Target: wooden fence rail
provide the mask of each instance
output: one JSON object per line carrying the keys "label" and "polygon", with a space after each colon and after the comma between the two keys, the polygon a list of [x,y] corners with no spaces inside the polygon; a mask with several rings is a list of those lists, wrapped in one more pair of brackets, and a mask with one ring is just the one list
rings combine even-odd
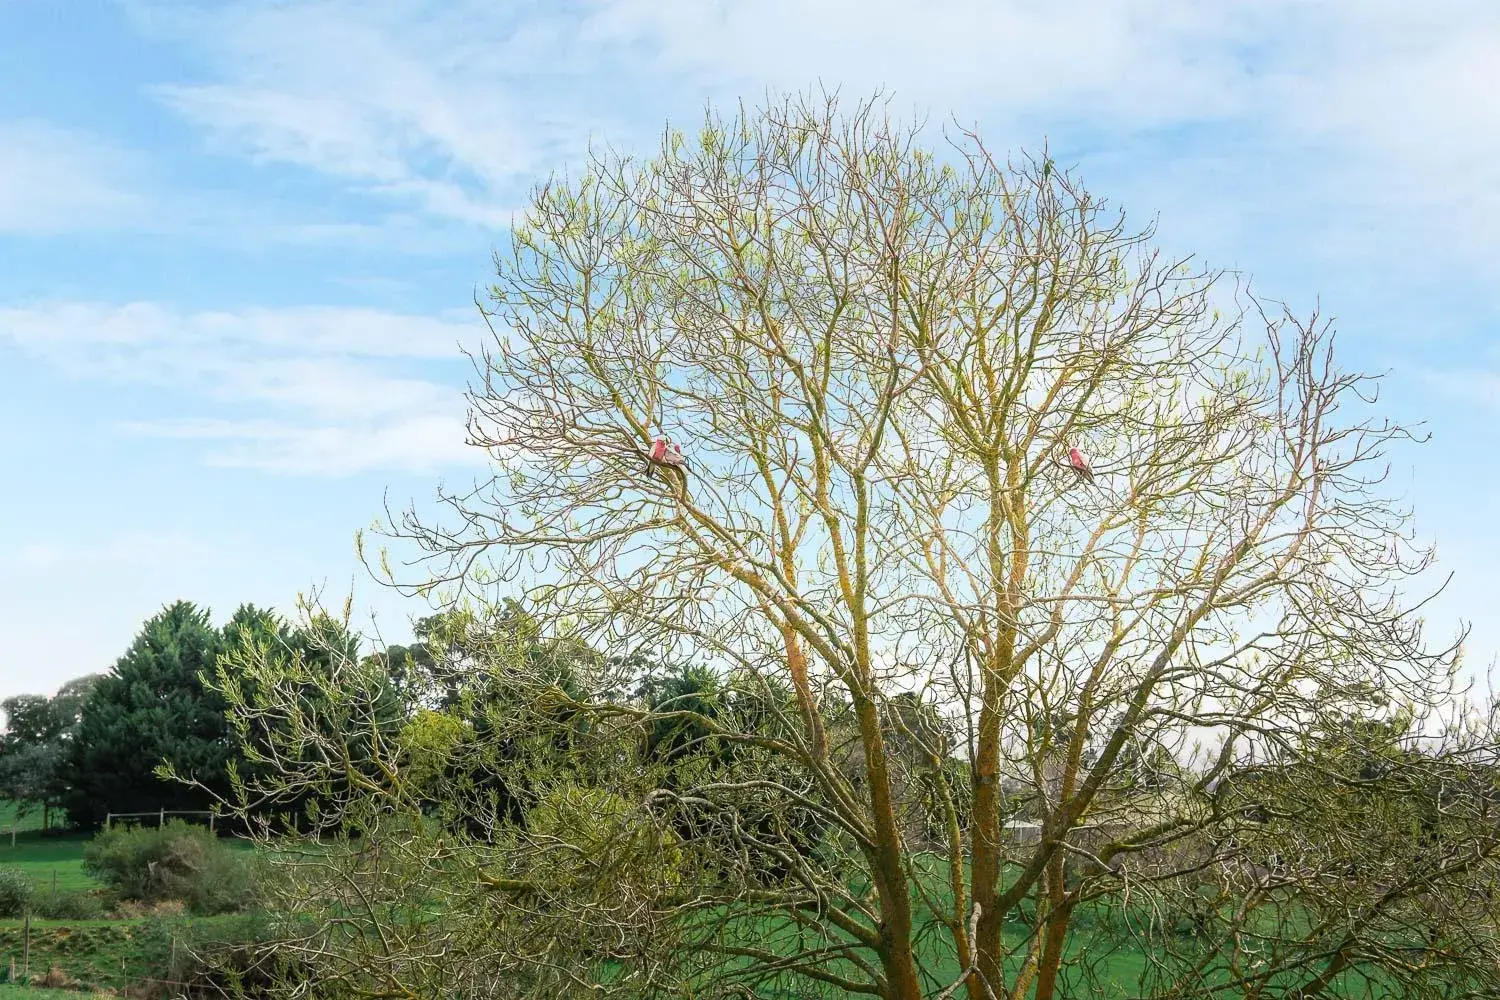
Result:
{"label": "wooden fence rail", "polygon": [[133,818],[154,816],[158,818],[158,826],[164,826],[166,817],[180,815],[209,816],[209,830],[214,832],[217,815],[217,811],[205,810],[170,810],[160,809],[153,812],[130,812],[122,813],[110,812],[106,814],[106,829],[111,828],[114,818]]}

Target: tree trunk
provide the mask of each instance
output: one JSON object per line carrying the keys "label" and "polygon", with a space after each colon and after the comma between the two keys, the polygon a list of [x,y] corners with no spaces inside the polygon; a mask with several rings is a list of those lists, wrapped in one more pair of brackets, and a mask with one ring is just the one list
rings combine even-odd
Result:
{"label": "tree trunk", "polygon": [[987,699],[981,709],[976,750],[972,815],[971,814],[973,899],[981,909],[975,928],[974,946],[978,976],[969,978],[968,989],[970,1000],[988,1000],[985,984],[997,991],[1001,983],[1001,937],[1004,916],[998,905],[1001,852],[999,777],[999,715]]}
{"label": "tree trunk", "polygon": [[922,993],[913,950],[911,904],[902,863],[902,846],[892,798],[883,737],[877,706],[865,693],[858,691],[854,700],[863,743],[875,838],[871,859],[872,874],[880,901],[881,921],[882,962],[892,1000],[921,1000]]}
{"label": "tree trunk", "polygon": [[1066,890],[1064,882],[1064,858],[1059,852],[1048,863],[1046,882],[1049,904],[1043,949],[1038,970],[1035,1000],[1053,1000],[1073,905],[1066,900]]}

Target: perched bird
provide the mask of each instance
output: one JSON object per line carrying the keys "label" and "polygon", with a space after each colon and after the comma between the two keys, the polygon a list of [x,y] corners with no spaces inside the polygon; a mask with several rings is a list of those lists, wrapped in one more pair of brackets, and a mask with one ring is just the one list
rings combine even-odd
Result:
{"label": "perched bird", "polygon": [[1067,455],[1067,464],[1078,476],[1082,480],[1091,484],[1094,482],[1094,477],[1088,458],[1075,446],[1069,448]]}
{"label": "perched bird", "polygon": [[686,468],[687,462],[680,445],[676,444],[665,438],[658,438],[653,441],[647,454],[646,473],[651,476],[654,465],[675,468]]}

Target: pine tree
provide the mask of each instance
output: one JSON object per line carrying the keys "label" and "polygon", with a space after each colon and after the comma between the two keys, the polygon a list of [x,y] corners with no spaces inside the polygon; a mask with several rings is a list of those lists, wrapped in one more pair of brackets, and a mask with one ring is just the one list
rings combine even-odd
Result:
{"label": "pine tree", "polygon": [[193,776],[218,793],[227,791],[226,764],[235,751],[227,731],[222,698],[202,686],[201,675],[212,672],[224,638],[211,625],[207,611],[180,600],[150,618],[111,672],[99,680],[86,700],[71,752],[74,789],[67,806],[74,822],[96,826],[108,812],[205,809],[212,803],[208,790],[157,778],[153,770],[164,761],[170,762],[179,774]]}

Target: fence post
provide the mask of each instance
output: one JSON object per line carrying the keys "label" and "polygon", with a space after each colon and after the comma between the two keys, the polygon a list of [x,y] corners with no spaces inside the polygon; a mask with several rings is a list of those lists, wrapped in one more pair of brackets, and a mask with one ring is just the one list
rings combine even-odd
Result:
{"label": "fence post", "polygon": [[106,832],[111,828],[113,812],[107,812],[106,817]]}
{"label": "fence post", "polygon": [[164,827],[165,812],[164,807],[159,810],[159,828]]}
{"label": "fence post", "polygon": [[31,928],[30,911],[29,906],[25,911],[24,915],[23,930],[23,978],[29,981],[29,967],[30,933]]}

